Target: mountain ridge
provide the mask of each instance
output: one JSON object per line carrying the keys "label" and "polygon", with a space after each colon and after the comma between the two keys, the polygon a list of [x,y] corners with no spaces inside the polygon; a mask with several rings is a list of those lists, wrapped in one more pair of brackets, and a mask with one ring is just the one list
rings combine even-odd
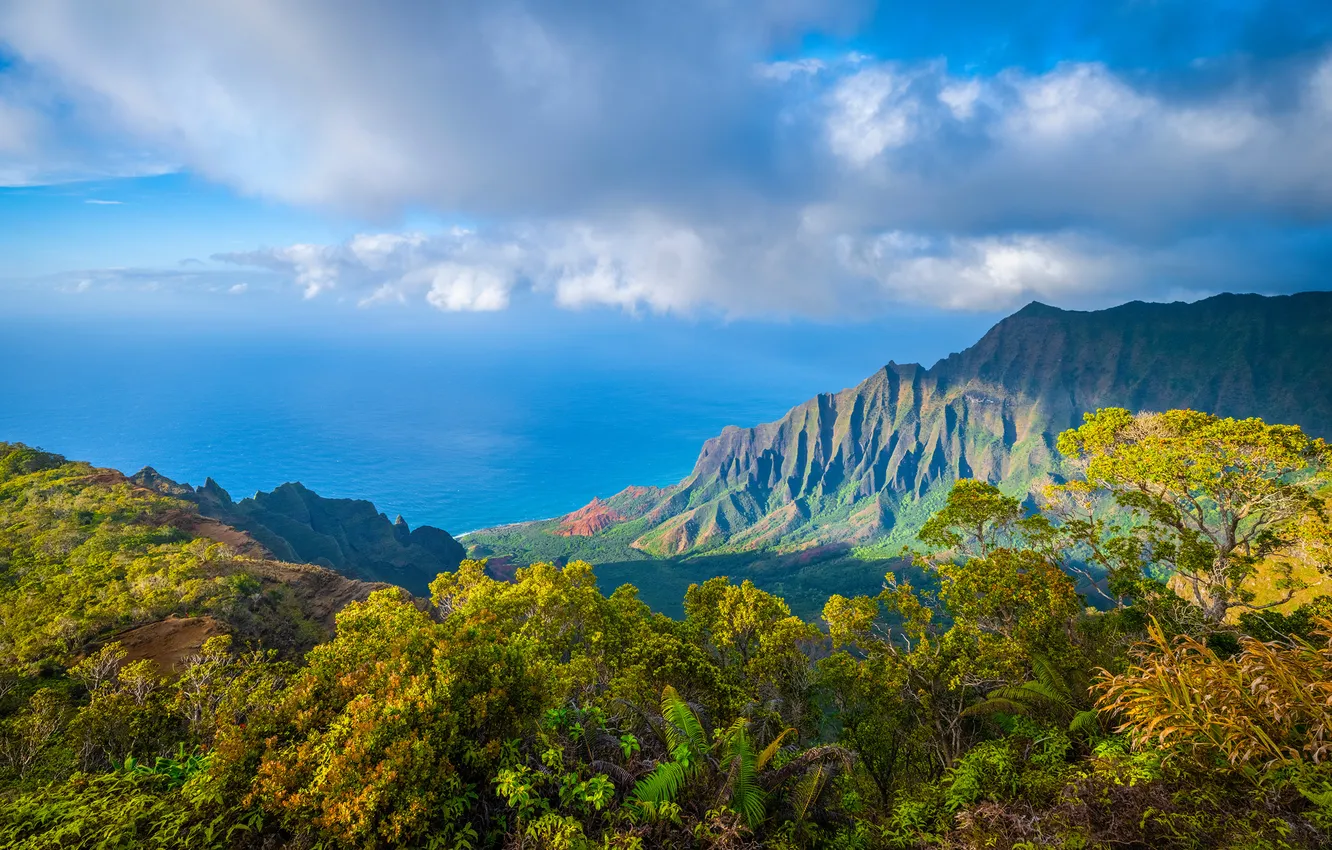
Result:
{"label": "mountain ridge", "polygon": [[1253,416],[1301,426],[1316,436],[1332,436],[1332,367],[1322,352],[1332,351],[1332,292],[1279,296],[1225,294],[1195,302],[1155,303],[1136,301],[1099,311],[1065,310],[1034,301],[997,323],[974,344],[931,365],[889,363],[852,388],[816,395],[775,420],[749,427],[729,426],[704,443],[689,477],[665,489],[633,487],[554,520],[508,527],[503,537],[482,529],[466,539],[476,554],[513,554],[516,548],[550,554],[553,529],[574,525],[594,508],[600,519],[588,535],[565,535],[567,557],[581,557],[600,544],[656,557],[771,548],[789,551],[828,544],[863,546],[907,543],[954,479],[972,477],[998,482],[1019,495],[1058,472],[1054,441],[1060,431],[1078,424],[1082,413],[1108,406],[1148,409],[1190,407],[1228,416]]}
{"label": "mountain ridge", "polygon": [[465,556],[465,550],[448,532],[426,525],[411,529],[401,515],[392,522],[368,500],[325,498],[297,482],[286,482],[273,490],[235,501],[211,476],[197,488],[168,479],[147,466],[129,479],[142,486],[189,501],[198,507],[200,514],[243,532],[263,548],[264,556],[286,562],[316,564],[357,580],[395,584],[419,596],[428,595],[428,584],[439,573],[455,569]]}

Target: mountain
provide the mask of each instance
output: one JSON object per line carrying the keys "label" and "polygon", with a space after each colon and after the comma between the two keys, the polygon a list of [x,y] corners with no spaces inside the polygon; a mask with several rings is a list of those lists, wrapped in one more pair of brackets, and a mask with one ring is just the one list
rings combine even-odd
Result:
{"label": "mountain", "polygon": [[978,343],[927,368],[890,363],[855,387],[809,399],[776,421],[747,428],[730,426],[704,444],[690,476],[666,489],[634,487],[559,519],[483,531],[467,537],[476,554],[620,559],[771,550],[792,552],[830,544],[888,550],[909,541],[957,478],[972,477],[999,483],[1009,492],[1021,493],[1058,472],[1056,435],[1080,422],[1082,413],[1109,406],[1143,409],[1190,408],[1299,425],[1315,435],[1332,437],[1332,292],[1284,296],[1222,295],[1193,303],[1154,304],[1135,302],[1099,312],[1067,311],[1034,302],[998,323]]}
{"label": "mountain", "polygon": [[335,615],[350,602],[363,601],[388,584],[357,581],[317,565],[274,561],[263,545],[244,532],[202,514],[195,503],[163,489],[185,489],[166,479],[144,486],[156,474],[129,478],[117,470],[95,467],[23,445],[0,442],[0,658],[6,665],[66,664],[111,639],[120,642],[131,660],[150,659],[165,673],[215,635],[232,634],[238,648],[255,645],[294,657],[333,634]]}
{"label": "mountain", "polygon": [[265,550],[259,556],[323,566],[355,579],[396,584],[417,595],[428,596],[428,584],[438,573],[455,569],[465,555],[463,547],[445,531],[426,525],[412,530],[401,516],[392,522],[369,501],[324,498],[298,483],[286,483],[268,493],[261,492],[237,502],[210,477],[198,489],[176,482],[147,467],[131,477],[134,482],[158,492],[193,502],[202,514],[248,534]]}

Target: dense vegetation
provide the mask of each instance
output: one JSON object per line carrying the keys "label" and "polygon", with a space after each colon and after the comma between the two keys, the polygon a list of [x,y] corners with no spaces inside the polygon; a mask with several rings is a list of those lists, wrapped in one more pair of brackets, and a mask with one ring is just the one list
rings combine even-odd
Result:
{"label": "dense vegetation", "polygon": [[688,586],[680,619],[652,612],[629,584],[605,596],[587,563],[535,564],[501,582],[475,560],[437,576],[427,602],[387,588],[341,610],[335,635],[303,655],[279,657],[257,636],[212,637],[170,672],[130,658],[114,638],[118,628],[169,612],[236,605],[226,581],[199,563],[198,542],[168,536],[150,497],[84,485],[61,460],[15,446],[0,454],[0,617],[7,674],[0,711],[0,842],[13,847],[405,847],[1314,848],[1332,841],[1332,605],[1313,587],[1332,566],[1332,535],[1324,505],[1332,452],[1297,428],[1181,411],[1149,415],[1105,408],[1060,438],[1059,448],[1078,475],[1048,491],[1046,509],[1033,513],[989,483],[961,480],[921,530],[913,570],[890,572],[876,594],[830,596],[817,623],[793,615],[784,600],[749,583],[714,577]]}

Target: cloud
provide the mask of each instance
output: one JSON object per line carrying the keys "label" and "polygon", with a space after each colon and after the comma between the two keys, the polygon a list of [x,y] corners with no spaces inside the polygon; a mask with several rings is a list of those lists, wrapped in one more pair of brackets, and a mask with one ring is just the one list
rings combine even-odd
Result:
{"label": "cloud", "polygon": [[675,184],[672,173],[722,179],[744,163],[769,106],[750,70],[755,60],[810,29],[835,28],[855,19],[860,3],[783,0],[737,4],[690,0],[666,7],[620,4],[589,14],[575,3],[535,2],[376,5],[345,2],[202,3],[137,2],[115,10],[61,0],[0,4],[0,32],[31,75],[41,78],[76,112],[97,117],[104,144],[170,151],[182,165],[250,193],[355,211],[394,211],[406,202],[476,212],[566,206],[574,198],[604,203],[628,190],[660,192]]}
{"label": "cloud", "polygon": [[116,200],[94,199],[87,199],[83,202],[86,204],[99,205],[120,205],[124,202]]}
{"label": "cloud", "polygon": [[274,276],[222,266],[187,270],[128,267],[124,268],[84,269],[32,278],[0,278],[0,286],[30,293],[51,292],[75,295],[93,293],[131,295],[182,295],[187,296],[240,295],[252,292],[274,292],[283,289],[285,282]]}
{"label": "cloud", "polygon": [[[4,54],[0,51],[0,186],[12,187],[42,185],[94,178],[108,178],[161,174],[176,168],[161,153],[139,142],[128,144],[124,138],[109,143],[100,128],[103,120],[100,108],[77,107],[60,96],[61,84],[31,67],[21,63],[13,67],[4,67]],[[3,24],[0,24],[0,50],[3,46]],[[0,18],[5,11],[0,4]]]}
{"label": "cloud", "polygon": [[[1290,291],[1322,285],[1321,271],[1332,257],[1332,231],[1194,236],[1146,247],[1079,230],[960,236],[895,230],[853,234],[831,228],[813,210],[802,220],[760,222],[752,231],[730,228],[701,229],[643,214],[610,227],[567,221],[521,231],[481,233],[459,229],[439,234],[368,234],[332,246],[299,246],[216,256],[214,260],[266,269],[297,284],[308,299],[334,293],[363,306],[424,302],[447,313],[506,309],[518,291],[534,293],[568,309],[609,307],[632,312],[767,318],[798,315],[830,318],[873,315],[906,303],[958,310],[1004,310],[1033,299],[1091,308],[1132,298],[1194,298],[1226,290]],[[365,251],[367,243],[387,250]]]}
{"label": "cloud", "polygon": [[1174,98],[1132,83],[1099,64],[1064,63],[1043,74],[1008,71],[986,78],[953,76],[940,64],[904,69],[888,62],[868,67],[832,82],[824,113],[828,150],[844,165],[842,203],[886,228],[938,228],[963,231],[1079,226],[1170,237],[1228,220],[1258,218],[1289,223],[1332,217],[1332,119],[1323,86],[1332,64],[1331,54],[1292,77],[1280,100],[1237,83],[1196,97]]}
{"label": "cloud", "polygon": [[[0,30],[16,64],[0,73],[0,108],[21,117],[0,132],[0,176],[69,175],[86,152],[89,173],[179,166],[257,196],[388,222],[419,209],[468,226],[440,232],[370,232],[338,244],[299,244],[219,255],[220,260],[282,275],[307,298],[343,297],[365,306],[420,301],[446,311],[500,311],[529,290],[563,307],[738,315],[862,315],[908,301],[956,309],[1001,309],[1033,297],[1069,303],[1239,286],[1273,289],[1320,279],[1332,216],[1332,29],[1292,7],[1262,5],[1205,38],[1194,30],[1207,3],[1177,15],[1140,3],[1122,14],[1151,16],[1151,26],[1058,45],[1051,35],[1073,31],[1060,4],[1048,4],[1048,26],[1027,13],[1009,40],[995,23],[1014,10],[1006,5],[948,3],[946,37],[1005,45],[1027,35],[1040,62],[993,62],[986,50],[963,56],[931,33],[916,49],[917,15],[905,6],[877,14],[860,2],[805,2],[617,4],[592,14],[578,4],[543,2],[367,5],[349,2],[136,2],[112,8],[45,0],[0,4]],[[908,34],[894,44],[860,37],[855,51],[800,54],[801,43],[836,42],[881,18]],[[1138,61],[1150,48],[1163,56],[1160,69]]]}

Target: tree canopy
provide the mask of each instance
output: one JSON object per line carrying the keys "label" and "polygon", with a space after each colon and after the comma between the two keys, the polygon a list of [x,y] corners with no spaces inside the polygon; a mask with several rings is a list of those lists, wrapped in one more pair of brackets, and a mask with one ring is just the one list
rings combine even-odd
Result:
{"label": "tree canopy", "polygon": [[[315,569],[243,557],[201,534],[190,505],[133,487],[121,476],[21,446],[0,445],[0,842],[11,847],[462,848],[883,848],[1318,848],[1332,843],[1332,791],[1327,702],[1332,689],[1332,597],[1315,593],[1331,547],[1323,504],[1328,449],[1295,429],[1178,410],[1150,415],[1103,409],[1060,438],[1069,477],[1052,485],[1045,509],[999,482],[959,481],[923,529],[911,563],[886,574],[878,593],[831,595],[817,620],[802,619],[758,577],[715,577],[687,587],[681,619],[653,612],[629,584],[605,593],[589,563],[533,563],[502,580],[485,560],[468,560],[432,581],[428,601],[390,587],[354,597],[329,630],[287,580]],[[135,629],[179,622],[210,623],[208,634],[172,659],[144,656]]]}

